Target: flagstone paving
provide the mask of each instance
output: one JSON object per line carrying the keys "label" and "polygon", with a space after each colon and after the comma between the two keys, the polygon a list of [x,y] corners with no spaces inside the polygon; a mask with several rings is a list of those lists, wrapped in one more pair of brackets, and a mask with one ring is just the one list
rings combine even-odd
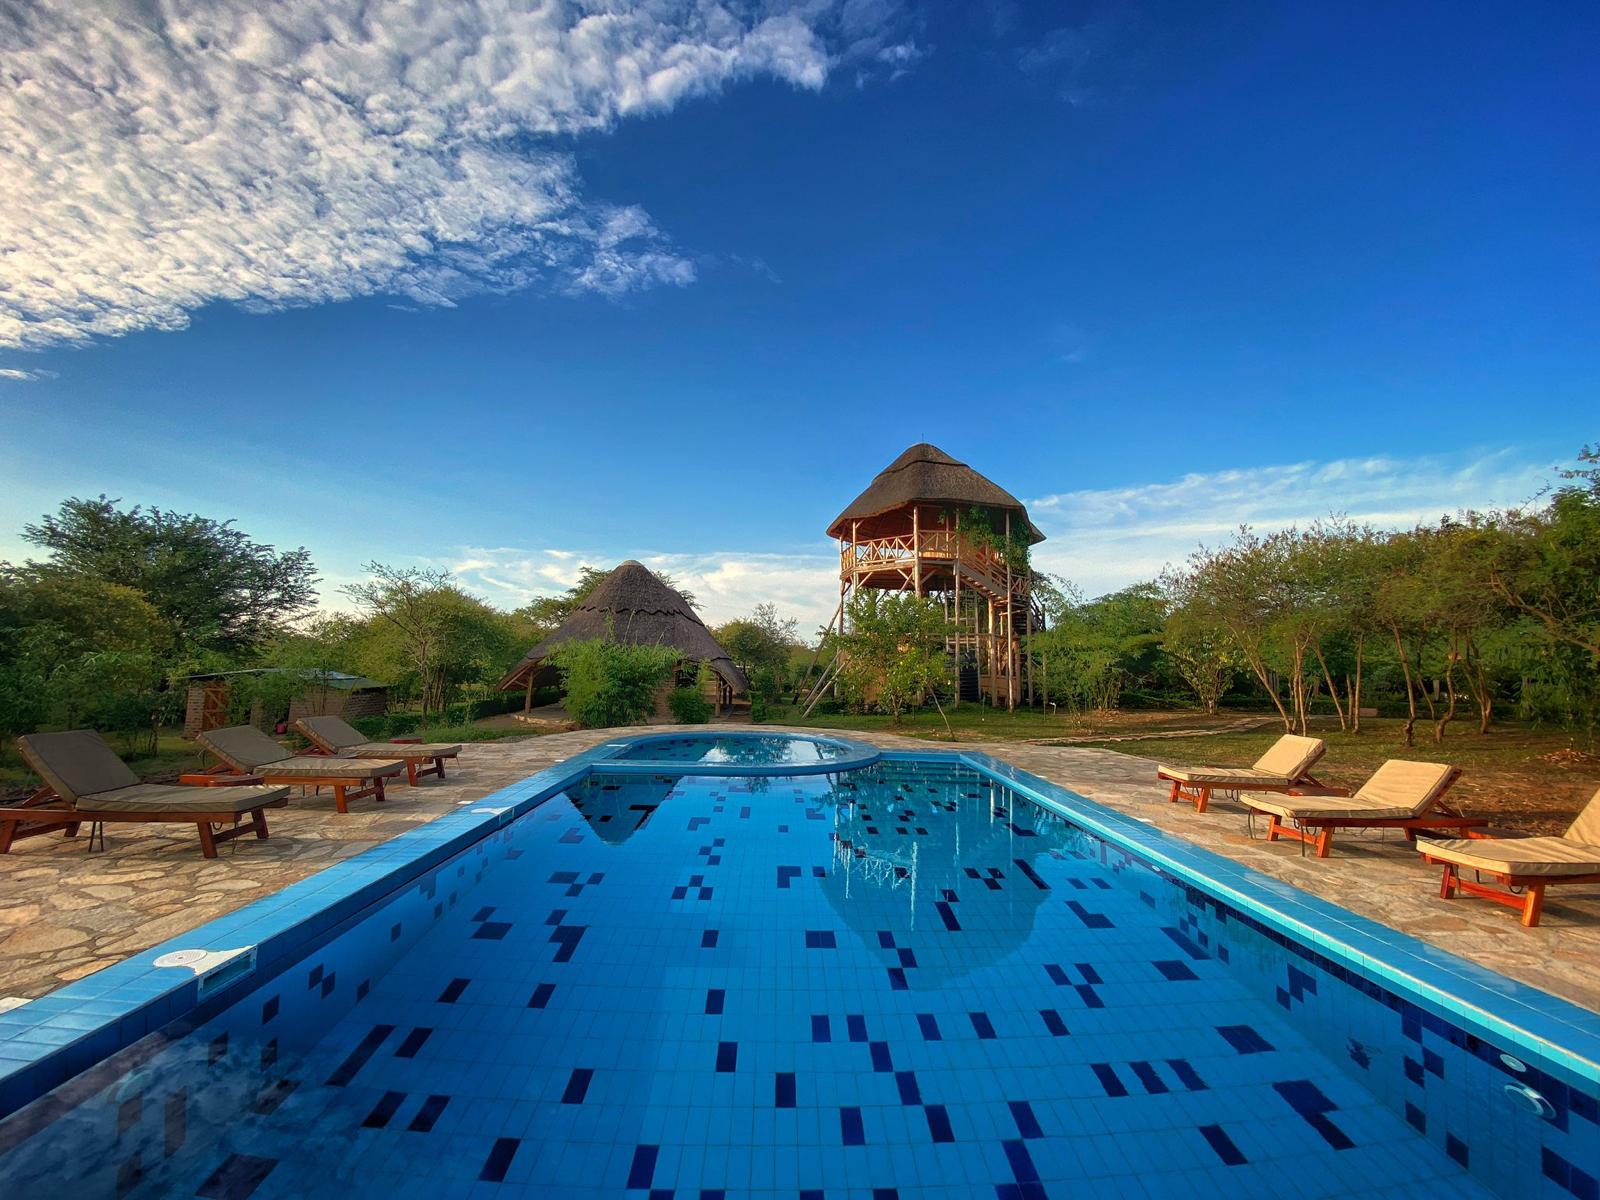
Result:
{"label": "flagstone paving", "polygon": [[[202,859],[192,827],[113,825],[104,851],[89,852],[86,838],[30,837],[0,861],[0,997],[33,998],[272,892],[602,741],[609,733],[582,731],[467,745],[449,779],[393,789],[388,803],[358,802],[342,817],[327,796],[296,797],[288,808],[270,812],[270,840],[241,839],[224,845],[217,860]],[[1479,901],[1444,901],[1437,896],[1437,875],[1400,838],[1341,836],[1330,860],[1302,857],[1296,846],[1250,839],[1241,807],[1218,798],[1205,815],[1166,802],[1166,789],[1155,780],[1153,760],[1102,749],[1010,743],[967,744],[1252,867],[1526,982],[1600,1011],[1600,885],[1552,891],[1540,929],[1522,929],[1513,911]],[[849,735],[878,745],[928,748],[927,742],[889,735]]]}

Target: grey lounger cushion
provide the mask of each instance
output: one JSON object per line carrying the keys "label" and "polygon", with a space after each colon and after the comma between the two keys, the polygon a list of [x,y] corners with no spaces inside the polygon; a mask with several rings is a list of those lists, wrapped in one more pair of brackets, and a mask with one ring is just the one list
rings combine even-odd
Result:
{"label": "grey lounger cushion", "polygon": [[307,737],[325,748],[356,758],[398,758],[404,760],[421,760],[458,755],[462,747],[458,744],[402,743],[385,743],[373,742],[341,718],[336,716],[314,716],[299,719],[295,724]]}
{"label": "grey lounger cushion", "polygon": [[96,732],[85,730],[28,734],[18,737],[17,742],[22,756],[32,769],[61,797],[73,803],[83,796],[139,785],[140,779]]}
{"label": "grey lounger cushion", "polygon": [[340,757],[288,756],[281,745],[251,725],[203,732],[197,735],[199,741],[235,770],[274,777],[309,777],[367,779],[394,773],[405,765],[395,755],[384,761],[369,759],[357,761]]}
{"label": "grey lounger cushion", "polygon": [[75,806],[85,812],[181,812],[242,814],[258,807],[284,800],[291,789],[283,786],[260,786],[206,787],[141,784],[81,798]]}

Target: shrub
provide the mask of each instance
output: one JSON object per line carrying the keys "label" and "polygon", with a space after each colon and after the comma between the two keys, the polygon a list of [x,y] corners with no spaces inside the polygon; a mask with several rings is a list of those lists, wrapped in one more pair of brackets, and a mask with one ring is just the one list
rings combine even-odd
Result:
{"label": "shrub", "polygon": [[571,716],[586,727],[594,728],[637,723],[652,711],[655,689],[672,677],[679,654],[668,647],[624,644],[600,639],[567,642],[557,647],[548,658],[559,669],[566,689],[566,707]]}
{"label": "shrub", "polygon": [[381,716],[365,716],[349,718],[348,723],[361,733],[369,738],[376,740],[387,736],[387,732],[389,717]]}
{"label": "shrub", "polygon": [[766,722],[769,718],[769,706],[767,698],[758,692],[751,695],[751,720],[755,723]]}
{"label": "shrub", "polygon": [[416,713],[393,713],[384,718],[383,737],[408,736],[421,727],[421,715]]}
{"label": "shrub", "polygon": [[668,697],[669,707],[678,723],[693,724],[709,722],[713,709],[712,704],[705,696],[700,686],[696,684],[674,688]]}

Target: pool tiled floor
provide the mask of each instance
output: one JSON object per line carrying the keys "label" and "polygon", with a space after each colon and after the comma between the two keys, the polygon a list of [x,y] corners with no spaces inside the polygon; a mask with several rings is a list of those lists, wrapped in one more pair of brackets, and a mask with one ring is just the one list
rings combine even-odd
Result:
{"label": "pool tiled floor", "polygon": [[[245,1114],[213,1114],[215,1128],[189,1130],[197,1149],[142,1185],[150,1194],[464,1196],[872,1198],[1166,1196],[1484,1195],[1461,1169],[1305,1040],[1286,1011],[1252,992],[1178,922],[1156,891],[1171,886],[1051,816],[948,767],[894,766],[856,776],[836,792],[825,779],[592,780],[519,822],[480,881],[441,903],[442,918],[385,974],[357,985],[362,999],[297,1055],[266,1063],[261,1047],[295,1039],[266,997],[259,1036],[223,1044],[217,1058],[261,1067],[258,1096]],[[322,987],[342,966],[331,959],[281,977],[272,987]]]}

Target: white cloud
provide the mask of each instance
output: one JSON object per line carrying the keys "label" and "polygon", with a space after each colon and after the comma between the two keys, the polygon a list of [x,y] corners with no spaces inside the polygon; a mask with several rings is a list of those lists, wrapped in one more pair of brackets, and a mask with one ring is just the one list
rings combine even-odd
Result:
{"label": "white cloud", "polygon": [[27,370],[15,368],[0,368],[0,379],[22,382],[36,381],[42,378],[49,378],[54,377],[54,372],[42,370]]}
{"label": "white cloud", "polygon": [[1034,552],[1039,568],[1070,578],[1092,596],[1155,577],[1167,564],[1180,565],[1199,544],[1219,544],[1243,523],[1265,532],[1338,514],[1382,528],[1407,527],[1465,509],[1504,506],[1527,500],[1552,478],[1554,467],[1503,451],[1483,456],[1348,459],[1223,470],[1124,488],[1065,492],[1027,501],[1032,518],[1049,539]]}
{"label": "white cloud", "polygon": [[422,305],[446,305],[475,291],[505,292],[536,285],[613,295],[652,285],[690,283],[695,270],[638,207],[585,200],[570,155],[552,148],[551,135],[581,135],[760,74],[818,89],[834,61],[881,50],[895,6],[810,0],[791,11],[755,0],[664,0],[637,6],[594,0],[489,0],[437,5],[421,0],[172,0],[40,1],[0,11],[0,345],[39,346],[186,324],[193,309],[221,299],[261,310],[389,293]]}

